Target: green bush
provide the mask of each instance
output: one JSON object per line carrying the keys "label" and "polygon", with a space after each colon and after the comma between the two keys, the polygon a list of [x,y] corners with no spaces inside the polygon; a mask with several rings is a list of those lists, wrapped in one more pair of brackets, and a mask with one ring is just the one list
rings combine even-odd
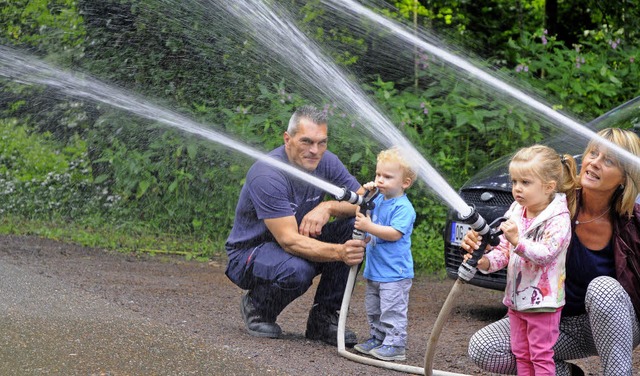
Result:
{"label": "green bush", "polygon": [[570,47],[556,41],[554,37],[547,35],[545,29],[534,33],[525,33],[525,38],[517,42],[511,41],[509,55],[515,66],[504,68],[505,71],[512,70],[518,78],[532,87],[547,93],[548,99],[555,108],[568,111],[581,118],[589,120],[633,98],[639,94],[636,83],[640,77],[640,71],[637,60],[640,55],[640,49],[634,41],[625,41],[623,30],[611,31],[605,30],[587,31],[580,42]]}
{"label": "green bush", "polygon": [[56,142],[46,133],[34,133],[26,126],[22,125],[15,119],[0,119],[0,184],[0,211],[6,215],[18,215],[29,219],[52,220],[81,220],[84,216],[100,214],[105,208],[118,204],[116,199],[104,193],[101,186],[92,184],[91,172],[86,155],[86,142],[75,137],[68,145],[62,145]]}

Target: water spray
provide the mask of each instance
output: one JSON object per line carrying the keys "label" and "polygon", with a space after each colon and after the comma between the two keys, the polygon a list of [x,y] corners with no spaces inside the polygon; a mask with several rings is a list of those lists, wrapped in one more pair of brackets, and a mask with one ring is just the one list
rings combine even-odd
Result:
{"label": "water spray", "polygon": [[545,116],[556,124],[563,126],[588,140],[595,139],[600,143],[616,153],[619,157],[623,158],[633,164],[640,165],[640,157],[612,142],[598,135],[590,129],[567,116],[535,99],[530,95],[509,85],[497,78],[456,55],[423,40],[412,30],[397,22],[389,19],[382,15],[374,12],[355,0],[321,0],[321,2],[335,9],[340,9],[346,14],[352,15],[352,17],[363,17],[375,23],[410,44],[439,58],[444,62],[463,70],[486,84],[532,108]]}
{"label": "water spray", "polygon": [[286,64],[302,78],[312,85],[322,94],[336,101],[348,112],[359,118],[364,130],[387,147],[399,147],[403,155],[412,165],[421,179],[452,208],[463,213],[468,206],[449,184],[429,163],[404,136],[400,130],[388,119],[381,112],[360,87],[354,83],[344,71],[322,53],[321,49],[298,28],[286,11],[276,3],[270,4],[263,0],[246,0],[239,2],[228,2],[223,9],[244,24],[244,32],[250,35],[272,52],[267,58],[274,59],[280,64]]}
{"label": "water spray", "polygon": [[223,133],[214,130],[198,123],[187,117],[165,109],[125,91],[109,85],[87,76],[76,75],[47,64],[34,57],[19,52],[9,47],[0,45],[0,76],[19,83],[31,85],[46,85],[74,97],[83,98],[133,113],[143,118],[159,122],[179,130],[201,137],[242,153],[248,156],[262,161],[299,179],[315,186],[336,197],[350,196],[345,198],[358,203],[359,196],[299,169],[281,160],[274,158],[246,145],[234,140]]}

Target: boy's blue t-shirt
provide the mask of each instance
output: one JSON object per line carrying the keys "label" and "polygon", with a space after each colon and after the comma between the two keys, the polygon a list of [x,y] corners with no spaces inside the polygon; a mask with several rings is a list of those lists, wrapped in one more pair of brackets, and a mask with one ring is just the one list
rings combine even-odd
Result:
{"label": "boy's blue t-shirt", "polygon": [[415,211],[406,194],[399,197],[387,200],[381,195],[374,199],[375,206],[371,214],[371,218],[374,223],[384,226],[390,226],[402,233],[402,237],[396,241],[386,241],[371,235],[371,241],[367,244],[365,266],[363,276],[370,280],[380,282],[391,282],[414,277],[414,268],[411,250],[411,235],[416,217]]}
{"label": "boy's blue t-shirt", "polygon": [[[251,248],[274,239],[264,223],[264,219],[294,216],[299,224],[304,216],[324,200],[326,192],[312,184],[296,177],[263,161],[256,161],[247,174],[245,183],[241,190],[235,213],[234,224],[226,243],[226,248],[228,253],[238,250]],[[339,187],[344,187],[355,192],[360,188],[360,183],[353,177],[335,154],[326,150],[316,170],[309,174]],[[270,157],[289,163],[284,147],[280,146],[269,153]]]}

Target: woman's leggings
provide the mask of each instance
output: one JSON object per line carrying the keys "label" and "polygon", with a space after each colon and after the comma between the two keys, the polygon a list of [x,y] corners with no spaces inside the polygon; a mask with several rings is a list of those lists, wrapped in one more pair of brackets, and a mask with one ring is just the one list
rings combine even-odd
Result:
{"label": "woman's leggings", "polygon": [[[556,365],[556,375],[570,376],[570,366],[565,360],[578,359],[596,355],[600,356],[603,369],[602,374],[606,376],[615,375],[632,375],[632,353],[634,348],[640,344],[640,327],[629,296],[615,279],[608,277],[597,277],[589,284],[585,300],[586,314],[570,317],[563,317],[560,322],[560,335],[554,347],[554,358]],[[510,347],[509,318],[504,318],[485,327],[474,334],[469,343],[469,357],[481,368],[490,372],[504,374],[516,374],[516,361]]]}

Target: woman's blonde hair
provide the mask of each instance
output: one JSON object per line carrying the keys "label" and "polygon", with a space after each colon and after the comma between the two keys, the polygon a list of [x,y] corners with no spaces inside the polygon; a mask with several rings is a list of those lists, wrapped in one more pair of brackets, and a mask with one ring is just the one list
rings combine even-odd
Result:
{"label": "woman's blonde hair", "polygon": [[[618,165],[623,171],[625,182],[614,195],[611,203],[615,211],[620,215],[632,216],[636,198],[639,193],[640,171],[640,167],[635,161],[628,161],[623,158],[614,157],[618,161]],[[601,137],[617,145],[635,155],[640,157],[640,137],[632,131],[618,128],[607,128],[596,133]],[[601,143],[596,139],[592,139],[585,149],[584,155],[588,154],[594,149],[599,147]]]}
{"label": "woman's blonde hair", "polygon": [[398,163],[401,167],[403,171],[403,179],[410,179],[409,188],[416,180],[417,174],[413,168],[409,163],[402,155],[397,147],[393,147],[380,152],[377,157],[377,162],[393,162]]}
{"label": "woman's blonde hair", "polygon": [[524,173],[530,173],[545,183],[556,182],[556,192],[565,193],[567,198],[568,208],[573,218],[576,208],[576,189],[579,183],[577,173],[577,164],[574,158],[570,154],[560,155],[552,148],[544,145],[537,144],[532,146],[523,148],[516,152],[512,158],[509,167],[509,172],[512,176],[515,172]]}

